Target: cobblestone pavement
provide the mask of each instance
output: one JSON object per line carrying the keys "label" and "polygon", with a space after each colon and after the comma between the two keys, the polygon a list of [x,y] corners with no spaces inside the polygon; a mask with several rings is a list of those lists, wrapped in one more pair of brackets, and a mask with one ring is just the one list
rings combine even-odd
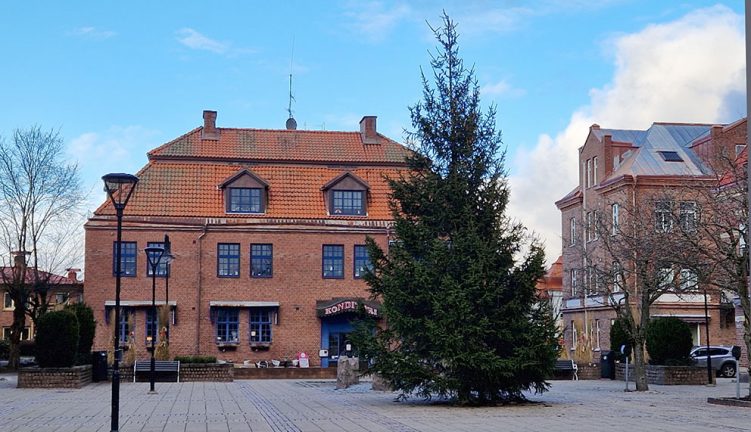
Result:
{"label": "cobblestone pavement", "polygon": [[[148,394],[148,383],[125,383],[121,384],[120,430],[125,432],[142,431],[186,432],[251,431],[257,432],[306,431],[515,431],[751,431],[751,409],[710,405],[706,403],[707,397],[735,396],[735,385],[730,379],[720,379],[716,387],[694,386],[651,386],[649,393],[624,392],[624,383],[606,380],[594,381],[554,381],[550,392],[529,397],[538,403],[528,405],[486,408],[463,408],[421,401],[395,402],[395,394],[371,391],[369,383],[363,383],[346,390],[336,390],[333,381],[275,380],[237,381],[233,383],[157,383],[157,395]],[[108,431],[110,424],[110,383],[97,383],[78,390],[15,389],[15,375],[0,375],[0,432],[36,431]]]}

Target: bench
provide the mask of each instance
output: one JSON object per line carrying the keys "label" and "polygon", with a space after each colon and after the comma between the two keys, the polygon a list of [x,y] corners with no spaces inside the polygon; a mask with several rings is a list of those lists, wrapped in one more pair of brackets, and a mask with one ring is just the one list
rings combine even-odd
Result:
{"label": "bench", "polygon": [[[175,376],[176,382],[179,382],[180,361],[156,360],[154,369],[156,377],[167,377],[171,378]],[[137,376],[145,376],[148,380],[151,369],[151,360],[137,360],[134,365],[134,375],[133,382],[137,382]]]}
{"label": "bench", "polygon": [[562,360],[558,359],[554,366],[554,373],[572,373],[572,380],[578,380],[578,367],[576,363],[572,360]]}

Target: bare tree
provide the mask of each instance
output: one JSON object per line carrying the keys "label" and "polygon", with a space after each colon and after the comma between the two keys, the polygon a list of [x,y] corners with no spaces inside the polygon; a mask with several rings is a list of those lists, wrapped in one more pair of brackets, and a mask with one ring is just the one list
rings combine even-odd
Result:
{"label": "bare tree", "polygon": [[[620,196],[604,198],[597,207],[601,210],[588,213],[582,228],[585,241],[579,242],[582,261],[582,266],[579,272],[583,296],[593,302],[612,309],[624,324],[624,328],[633,345],[636,391],[648,391],[645,362],[646,329],[650,319],[650,312],[654,303],[664,294],[680,295],[687,292],[697,292],[698,280],[696,269],[701,260],[686,247],[687,237],[674,234],[683,227],[696,226],[696,212],[691,216],[680,211],[680,205],[686,202],[676,196],[670,188],[658,188],[638,193],[631,191]],[[605,208],[609,214],[603,215]]]}
{"label": "bare tree", "polygon": [[75,232],[80,230],[82,217],[80,209],[84,199],[81,189],[78,167],[64,160],[63,141],[56,130],[44,131],[37,125],[28,129],[14,131],[12,141],[8,142],[0,137],[0,244],[2,261],[6,270],[2,272],[2,286],[9,294],[15,305],[10,335],[11,348],[9,366],[13,368],[18,367],[20,356],[19,347],[22,333],[25,328],[27,315],[34,321],[49,308],[51,288],[63,279],[53,275],[78,260],[82,249],[75,239]]}

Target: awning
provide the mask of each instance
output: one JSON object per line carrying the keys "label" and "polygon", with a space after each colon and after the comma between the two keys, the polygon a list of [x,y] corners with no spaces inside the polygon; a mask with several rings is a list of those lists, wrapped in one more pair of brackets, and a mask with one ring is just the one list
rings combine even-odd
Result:
{"label": "awning", "polygon": [[356,313],[362,307],[367,314],[375,318],[381,318],[380,303],[360,298],[333,298],[329,300],[320,300],[316,302],[317,317],[323,318],[348,313]]}
{"label": "awning", "polygon": [[279,302],[267,301],[210,301],[209,304],[210,307],[233,307],[240,308],[263,307],[278,307],[280,306]]}
{"label": "awning", "polygon": [[[120,307],[143,307],[152,306],[151,300],[125,300],[127,301],[120,300]],[[105,307],[114,307],[117,303],[113,300],[106,300],[105,303]],[[157,300],[154,302],[156,306],[160,306],[165,304],[165,300]],[[176,301],[170,301],[169,305],[176,308],[177,304]]]}
{"label": "awning", "polygon": [[[655,315],[650,315],[651,318],[659,318],[672,317],[677,318],[687,323],[705,323],[705,315],[701,314],[676,314],[672,315],[666,314],[657,314]],[[711,316],[709,316],[708,319],[711,320]]]}

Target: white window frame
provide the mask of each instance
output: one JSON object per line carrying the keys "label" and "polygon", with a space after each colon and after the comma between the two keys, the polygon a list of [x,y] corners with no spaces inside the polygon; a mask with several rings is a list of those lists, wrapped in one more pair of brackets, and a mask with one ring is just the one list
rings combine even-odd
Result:
{"label": "white window frame", "polygon": [[613,261],[612,265],[613,277],[613,286],[612,291],[613,293],[620,292],[622,288],[623,283],[622,270],[619,262]]}
{"label": "white window frame", "polygon": [[586,164],[586,187],[588,188],[592,186],[592,159],[587,159]]}
{"label": "white window frame", "polygon": [[681,201],[679,205],[679,218],[681,229],[686,232],[695,232],[697,228],[698,217],[697,204],[695,201]]}
{"label": "white window frame", "polygon": [[681,291],[695,291],[699,289],[698,282],[698,277],[697,273],[693,270],[688,268],[684,268],[680,270],[680,287]]}
{"label": "white window frame", "polygon": [[601,334],[600,321],[599,319],[595,319],[595,336],[596,346],[594,347],[594,351],[601,351]]}
{"label": "white window frame", "polygon": [[614,202],[611,206],[612,231],[611,233],[612,235],[616,235],[618,233],[619,229],[619,204]]}
{"label": "white window frame", "polygon": [[576,219],[577,218],[574,217],[570,218],[570,240],[569,245],[572,246],[576,245]]}
{"label": "white window frame", "polygon": [[658,272],[659,284],[660,282],[660,288],[664,288],[667,286],[673,286],[675,274],[673,267],[662,267],[657,270]]}
{"label": "white window frame", "polygon": [[571,328],[572,342],[571,351],[576,350],[578,342],[578,334],[575,322],[575,320],[571,320]]}
{"label": "white window frame", "polygon": [[[11,297],[10,292],[6,291],[5,290],[3,300],[4,298],[3,309],[4,310],[14,310],[15,308],[14,300]],[[10,304],[10,306],[6,305]]]}
{"label": "white window frame", "polygon": [[570,271],[571,285],[571,296],[575,298],[578,294],[578,273],[577,269],[571,269]]}
{"label": "white window frame", "polygon": [[595,155],[592,160],[593,160],[593,179],[592,184],[593,186],[597,184],[598,184],[598,178],[597,174],[598,170],[598,159]]}
{"label": "white window frame", "polygon": [[668,233],[672,232],[673,225],[672,210],[672,202],[665,200],[655,201],[655,230],[658,232]]}

